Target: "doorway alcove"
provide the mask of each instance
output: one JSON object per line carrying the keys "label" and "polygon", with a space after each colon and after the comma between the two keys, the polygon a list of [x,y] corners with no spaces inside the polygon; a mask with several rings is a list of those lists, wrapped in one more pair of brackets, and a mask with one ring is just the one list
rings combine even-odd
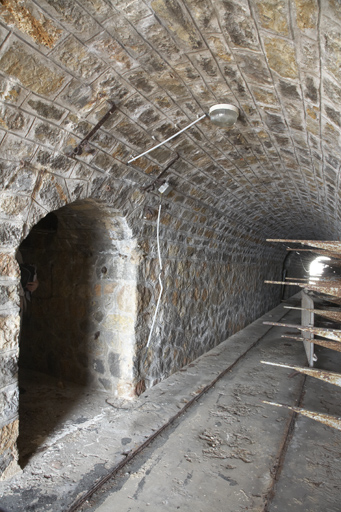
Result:
{"label": "doorway alcove", "polygon": [[[19,248],[23,261],[37,267],[39,286],[32,296],[23,315],[20,339],[19,380],[21,392],[19,418],[20,426],[19,448],[26,445],[22,450],[26,455],[38,445],[37,439],[45,438],[51,430],[67,416],[67,409],[74,409],[78,396],[84,396],[84,390],[96,401],[96,393],[103,402],[103,395],[128,398],[133,396],[135,386],[133,368],[135,352],[136,292],[136,278],[137,260],[135,252],[135,242],[126,221],[119,213],[92,200],[76,202],[50,213],[34,226]],[[37,412],[39,399],[44,404],[44,392],[50,404],[56,405],[59,411],[50,410],[48,427],[36,421],[41,413],[43,418],[46,411]],[[52,395],[54,389],[64,403],[62,410]],[[35,387],[35,394],[31,394],[34,404],[24,396],[31,392],[30,385]],[[32,417],[39,431],[32,432]],[[31,410],[25,410],[25,401],[30,404]],[[43,387],[39,396],[39,385]],[[78,411],[78,416],[86,417]]]}

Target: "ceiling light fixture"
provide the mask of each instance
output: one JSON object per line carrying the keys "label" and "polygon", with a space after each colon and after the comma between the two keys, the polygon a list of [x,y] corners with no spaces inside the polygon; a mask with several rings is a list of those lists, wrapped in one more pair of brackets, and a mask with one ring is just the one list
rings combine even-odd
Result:
{"label": "ceiling light fixture", "polygon": [[203,119],[209,117],[212,123],[220,127],[229,128],[233,126],[237,120],[239,113],[238,108],[233,105],[229,104],[218,104],[211,107],[208,114],[203,115],[164,141],[156,145],[148,150],[129,160],[128,163],[129,164],[133,162],[139,158],[147,154],[163,145],[179,135]]}
{"label": "ceiling light fixture", "polygon": [[214,124],[221,127],[232,127],[237,120],[239,113],[238,108],[233,105],[229,104],[218,104],[211,107],[209,111],[210,120]]}

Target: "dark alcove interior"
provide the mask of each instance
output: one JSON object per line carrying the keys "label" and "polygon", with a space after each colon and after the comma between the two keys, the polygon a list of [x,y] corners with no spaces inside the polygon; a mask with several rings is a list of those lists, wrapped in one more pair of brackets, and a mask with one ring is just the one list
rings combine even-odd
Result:
{"label": "dark alcove interior", "polygon": [[[119,299],[127,286],[133,286],[134,273],[127,256],[131,243],[125,241],[128,232],[124,220],[115,212],[108,212],[92,201],[87,200],[71,204],[47,215],[36,224],[19,248],[22,261],[36,266],[39,285],[30,300],[26,300],[21,322],[19,369],[20,401],[20,433],[18,445],[22,464],[38,449],[47,442],[48,437],[61,422],[85,421],[89,414],[96,414],[96,404],[100,404],[109,396],[117,396],[126,374],[127,356],[119,347],[133,345],[134,326],[133,311]],[[130,330],[126,330],[124,344],[119,327],[115,330],[115,323],[123,315]],[[128,373],[133,371],[130,365]]]}

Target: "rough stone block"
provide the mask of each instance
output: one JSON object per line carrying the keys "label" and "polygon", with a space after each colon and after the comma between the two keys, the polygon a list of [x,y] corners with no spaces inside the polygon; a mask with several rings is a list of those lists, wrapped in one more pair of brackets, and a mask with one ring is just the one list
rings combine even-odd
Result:
{"label": "rough stone block", "polygon": [[127,74],[127,78],[132,85],[136,88],[136,90],[146,95],[154,95],[158,90],[158,85],[154,81],[150,79],[150,77],[147,72],[146,72],[140,68],[138,68]]}
{"label": "rough stone block", "polygon": [[284,122],[281,116],[276,114],[274,114],[267,112],[265,121],[269,129],[277,133],[282,133],[286,131],[286,127]]}
{"label": "rough stone block", "polygon": [[1,358],[0,365],[0,388],[11,385],[17,381],[18,373],[18,354],[11,354],[4,353]]}
{"label": "rough stone block", "polygon": [[57,150],[66,137],[68,135],[64,131],[54,126],[44,122],[37,120],[32,127],[31,133],[31,137],[38,143],[53,148]]}
{"label": "rough stone block", "polygon": [[121,45],[106,33],[101,33],[91,42],[91,46],[98,52],[100,52],[106,62],[114,66],[114,67],[122,72],[128,71],[138,66],[138,64]]}
{"label": "rough stone block", "polygon": [[118,16],[114,16],[103,24],[105,28],[115,39],[120,41],[123,46],[129,53],[133,58],[136,58],[151,51],[150,48],[136,30],[132,27],[130,23],[122,17]]}
{"label": "rough stone block", "polygon": [[82,6],[89,12],[90,12],[97,21],[101,22],[108,19],[114,15],[115,15],[116,11],[114,11],[111,5],[104,0],[82,0]]}
{"label": "rough stone block", "polygon": [[341,102],[341,88],[332,81],[329,77],[325,77],[323,84],[324,94],[325,92],[326,97],[328,97],[331,102],[335,102],[336,103]]}
{"label": "rough stone block", "polygon": [[10,193],[20,193],[29,195],[30,191],[31,191],[35,181],[36,177],[36,170],[32,168],[29,164],[23,162],[23,165],[20,165],[16,162],[6,162],[0,161],[0,185],[7,188],[5,189]]}
{"label": "rough stone block", "polygon": [[89,180],[94,171],[93,169],[85,164],[81,163],[77,163],[74,168],[71,175],[73,179],[76,179]]}
{"label": "rough stone block", "polygon": [[54,47],[60,37],[61,37],[62,31],[52,20],[47,18],[42,11],[35,6],[33,2],[27,1],[24,6],[19,4],[15,1],[11,0],[5,0],[1,6],[0,15],[1,17],[7,25],[16,27],[22,34],[27,35],[30,41],[34,41],[37,45],[41,45],[50,49]]}
{"label": "rough stone block", "polygon": [[0,480],[3,480],[12,476],[17,472],[21,470],[20,469],[17,463],[18,459],[18,454],[16,445],[16,441],[18,436],[19,430],[19,421],[17,420],[5,426],[0,430]]}
{"label": "rough stone block", "polygon": [[235,47],[248,48],[254,50],[258,45],[258,40],[256,28],[252,19],[249,14],[249,7],[244,2],[244,6],[241,2],[235,2],[227,0],[223,0],[218,6],[219,12],[219,16],[225,30],[225,33]]}
{"label": "rough stone block", "polygon": [[22,103],[25,98],[29,93],[15,81],[9,77],[0,75],[0,96],[1,100],[6,101],[6,103],[17,105]]}
{"label": "rough stone block", "polygon": [[325,111],[326,115],[329,119],[331,121],[335,124],[340,128],[341,128],[341,117],[340,112],[335,110],[335,109],[330,107],[326,105],[325,107]]}
{"label": "rough stone block", "polygon": [[319,74],[319,48],[318,43],[310,39],[311,38],[301,37],[300,59],[299,63],[301,68],[305,70],[310,76],[314,73],[318,78]]}
{"label": "rough stone block", "polygon": [[[307,112],[306,123],[308,132],[316,136],[320,135],[319,134],[319,120],[316,107],[307,107],[306,112]],[[333,127],[331,131],[334,131]]]}
{"label": "rough stone block", "polygon": [[[85,41],[91,38],[101,30],[100,25],[83,9],[81,5],[75,4],[73,0],[41,0],[40,5],[44,6],[51,16],[55,18],[70,30],[71,33],[75,34],[79,38]],[[98,0],[95,2],[86,2],[93,10],[98,3]]]}
{"label": "rough stone block", "polygon": [[123,121],[118,124],[115,128],[115,132],[119,138],[124,140],[136,147],[140,149],[141,147],[145,148],[152,143],[151,142],[144,132],[140,129],[128,119],[124,119]]}
{"label": "rough stone block", "polygon": [[38,203],[49,211],[56,210],[69,202],[68,192],[66,188],[65,181],[62,179],[45,171],[40,173],[39,178],[39,186],[36,187],[35,192],[35,199]]}
{"label": "rough stone block", "polygon": [[15,278],[19,278],[19,268],[17,263],[14,257],[13,256],[6,253],[0,253],[0,275],[3,276]]}
{"label": "rough stone block", "polygon": [[89,189],[89,185],[87,181],[85,180],[70,179],[70,180],[66,179],[66,185],[72,202],[78,200],[87,198],[89,196],[88,189]]}
{"label": "rough stone block", "polygon": [[295,0],[296,14],[296,22],[299,29],[303,31],[307,31],[309,29],[316,29],[318,24],[319,10],[318,2],[315,0]]}
{"label": "rough stone block", "polygon": [[118,307],[121,312],[128,313],[134,315],[136,308],[136,285],[123,284],[117,291],[117,303]]}
{"label": "rough stone block", "polygon": [[11,106],[7,105],[0,105],[0,124],[6,129],[19,135],[25,136],[27,133],[34,119],[33,117],[21,111],[19,111],[15,108]]}
{"label": "rough stone block", "polygon": [[5,138],[1,143],[1,153],[3,158],[9,160],[17,162],[21,160],[30,159],[33,153],[36,148],[35,144],[31,142],[12,134],[8,134]]}
{"label": "rough stone block", "polygon": [[34,158],[33,163],[37,162],[39,167],[41,166],[55,174],[63,176],[69,176],[75,164],[73,160],[57,152],[53,151],[54,152],[45,150],[38,150]]}
{"label": "rough stone block", "polygon": [[157,21],[154,16],[150,16],[143,19],[137,20],[136,26],[140,34],[142,34],[147,41],[162,54],[167,58],[172,60],[172,62],[176,61],[181,58],[182,55],[180,50],[174,42],[165,28],[159,23]]}
{"label": "rough stone block", "polygon": [[280,76],[290,78],[298,78],[298,69],[296,59],[294,46],[288,41],[284,39],[265,37],[264,43],[267,57],[270,67],[280,75]]}
{"label": "rough stone block", "polygon": [[19,315],[0,316],[0,351],[14,350],[18,347],[18,340],[20,325],[20,319]]}
{"label": "rough stone block", "polygon": [[186,0],[191,10],[193,16],[201,30],[206,31],[206,30],[211,33],[219,33],[220,31],[219,23],[214,9],[212,9],[212,5],[209,0]]}
{"label": "rough stone block", "polygon": [[265,60],[262,56],[255,54],[248,54],[239,52],[237,56],[239,63],[241,69],[248,80],[248,82],[262,84],[262,83],[267,84],[271,86],[273,82],[270,74]]}
{"label": "rough stone block", "polygon": [[88,112],[96,103],[96,94],[91,85],[89,85],[75,79],[72,79],[62,92],[58,99],[61,103],[75,112],[79,112],[80,109]]}
{"label": "rough stone block", "polygon": [[65,84],[66,76],[56,70],[55,66],[48,61],[41,55],[31,50],[20,42],[14,39],[2,55],[0,59],[0,70],[8,75],[16,77],[21,83],[25,87],[39,94],[48,96],[54,94]]}
{"label": "rough stone block", "polygon": [[7,37],[9,33],[9,29],[8,31],[4,26],[1,26],[0,29],[0,37],[1,45],[2,43]]}
{"label": "rough stone block", "polygon": [[203,45],[200,35],[191,19],[190,19],[185,10],[176,0],[152,0],[151,6],[157,15],[164,23],[173,36],[174,36],[181,47],[187,50],[195,50],[200,49]]}
{"label": "rough stone block", "polygon": [[108,171],[113,168],[114,162],[115,162],[113,158],[105,153],[101,152],[97,152],[96,156],[92,159],[91,164],[92,165],[96,168],[103,172]]}
{"label": "rough stone block", "polygon": [[65,68],[78,77],[86,80],[91,81],[98,77],[104,70],[104,65],[95,54],[90,51],[85,47],[74,37],[69,37],[52,52],[54,58],[60,62]]}
{"label": "rough stone block", "polygon": [[142,18],[145,18],[151,14],[151,11],[148,6],[139,2],[139,0],[132,0],[128,3],[124,1],[119,1],[115,4],[116,9],[123,13],[127,19],[131,20],[131,23],[135,25],[136,22]]}
{"label": "rough stone block", "polygon": [[1,455],[16,442],[19,432],[19,421],[17,420],[12,423],[3,427],[0,432],[0,455]]}
{"label": "rough stone block", "polygon": [[0,223],[0,246],[6,247],[11,247],[15,248],[19,245],[19,241],[21,237],[22,232],[22,228],[17,224],[12,223],[7,221]]}
{"label": "rough stone block", "polygon": [[324,35],[324,44],[326,63],[326,72],[332,74],[339,83],[341,79],[341,73],[339,63],[339,58],[341,51],[341,38],[339,26],[333,25],[328,25],[328,31]]}
{"label": "rough stone block", "polygon": [[62,121],[68,111],[61,107],[32,94],[25,102],[23,106],[25,110],[27,110],[32,113],[40,117],[50,120],[55,123],[58,123]]}
{"label": "rough stone block", "polygon": [[41,218],[46,216],[46,210],[36,203],[32,201],[32,203],[27,221],[24,229],[23,236],[27,236],[29,234],[30,230]]}
{"label": "rough stone block", "polygon": [[116,139],[111,135],[101,130],[99,130],[93,137],[91,140],[91,143],[97,146],[103,150],[107,152],[111,152],[109,151],[114,147],[116,143]]}
{"label": "rough stone block", "polygon": [[266,29],[284,36],[288,36],[289,34],[288,20],[289,20],[288,6],[286,1],[280,0],[256,0],[258,16],[261,26]]}
{"label": "rough stone block", "polygon": [[19,392],[18,385],[14,384],[5,388],[1,390],[0,395],[0,418],[1,416],[0,424],[1,426],[5,424],[10,420],[17,416],[19,408]]}
{"label": "rough stone block", "polygon": [[3,199],[0,205],[0,215],[2,214],[3,217],[10,219],[10,218],[14,219],[14,218],[18,221],[19,219],[26,220],[28,212],[31,202],[30,198],[21,196],[16,196],[6,195]]}
{"label": "rough stone block", "polygon": [[116,330],[124,333],[129,334],[133,333],[134,329],[134,323],[132,317],[123,315],[115,314],[108,314],[104,325],[106,329],[115,331]]}

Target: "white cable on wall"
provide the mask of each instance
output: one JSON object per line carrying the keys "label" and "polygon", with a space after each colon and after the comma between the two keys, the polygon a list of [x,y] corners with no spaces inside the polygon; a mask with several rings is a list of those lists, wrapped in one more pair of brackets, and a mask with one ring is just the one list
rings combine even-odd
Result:
{"label": "white cable on wall", "polygon": [[146,155],[163,145],[165,144],[185,131],[206,117],[207,117],[207,114],[205,114],[200,117],[173,135],[168,138],[164,141],[154,146],[148,150],[131,159],[127,162],[129,164],[133,162],[141,157]]}
{"label": "white cable on wall", "polygon": [[148,348],[150,343],[155,323],[160,303],[163,290],[163,286],[161,277],[162,271],[162,263],[160,247],[159,232],[160,225],[161,209],[161,203],[160,201],[157,223],[157,243],[159,262],[160,270],[158,278],[160,285],[160,291],[155,311],[151,328],[149,335],[148,340],[146,347]]}

